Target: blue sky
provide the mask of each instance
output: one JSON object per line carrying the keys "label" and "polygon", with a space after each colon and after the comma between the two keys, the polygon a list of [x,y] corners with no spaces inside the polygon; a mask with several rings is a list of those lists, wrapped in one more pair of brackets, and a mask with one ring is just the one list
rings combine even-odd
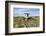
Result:
{"label": "blue sky", "polygon": [[13,8],[13,15],[16,16],[27,16],[23,13],[29,13],[29,16],[39,16],[40,10],[39,8]]}

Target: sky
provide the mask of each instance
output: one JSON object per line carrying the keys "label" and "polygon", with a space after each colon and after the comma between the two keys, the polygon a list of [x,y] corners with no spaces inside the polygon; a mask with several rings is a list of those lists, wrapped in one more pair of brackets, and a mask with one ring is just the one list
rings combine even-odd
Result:
{"label": "sky", "polygon": [[27,15],[23,13],[29,13],[29,16],[39,16],[40,12],[40,9],[38,8],[13,8],[13,16],[27,16]]}

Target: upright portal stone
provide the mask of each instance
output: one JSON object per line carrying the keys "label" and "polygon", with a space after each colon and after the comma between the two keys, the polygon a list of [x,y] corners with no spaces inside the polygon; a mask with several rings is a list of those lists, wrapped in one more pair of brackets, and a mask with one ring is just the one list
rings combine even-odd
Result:
{"label": "upright portal stone", "polygon": [[29,16],[29,13],[23,13],[28,16],[27,17],[25,20],[26,22]]}

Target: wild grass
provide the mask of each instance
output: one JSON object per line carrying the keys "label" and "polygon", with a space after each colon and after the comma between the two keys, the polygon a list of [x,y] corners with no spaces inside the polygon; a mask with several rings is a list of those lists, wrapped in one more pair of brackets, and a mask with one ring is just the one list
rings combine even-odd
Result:
{"label": "wild grass", "polygon": [[39,16],[34,16],[26,18],[24,17],[18,17],[20,16],[16,17],[14,15],[13,20],[13,27],[16,28],[20,28],[24,27],[22,28],[27,27],[27,28],[30,27],[39,27]]}

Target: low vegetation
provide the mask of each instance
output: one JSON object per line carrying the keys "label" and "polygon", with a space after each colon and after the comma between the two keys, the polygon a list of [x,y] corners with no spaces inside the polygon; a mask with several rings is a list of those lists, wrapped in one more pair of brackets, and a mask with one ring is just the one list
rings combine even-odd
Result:
{"label": "low vegetation", "polygon": [[25,27],[23,28],[28,27],[26,28],[31,27],[38,27],[39,25],[39,16],[34,16],[26,18],[24,17],[19,17],[21,16],[15,17],[14,15],[13,20],[13,27],[16,28],[20,28]]}

